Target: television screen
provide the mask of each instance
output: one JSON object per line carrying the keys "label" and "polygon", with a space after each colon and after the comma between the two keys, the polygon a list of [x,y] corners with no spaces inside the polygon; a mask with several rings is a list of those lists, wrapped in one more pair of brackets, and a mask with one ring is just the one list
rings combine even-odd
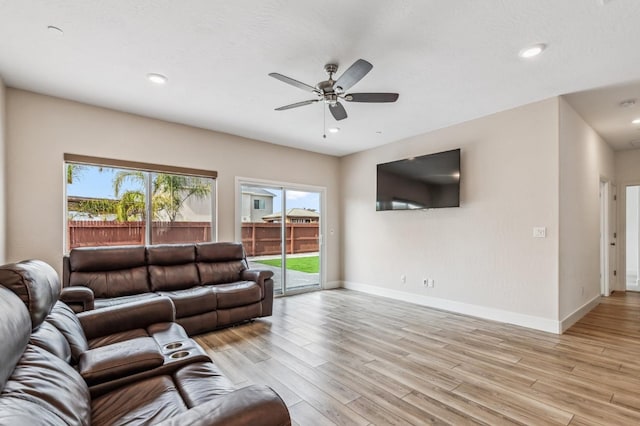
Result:
{"label": "television screen", "polygon": [[459,207],[460,203],[460,148],[449,151],[416,157],[377,165],[377,195],[376,210],[402,210]]}

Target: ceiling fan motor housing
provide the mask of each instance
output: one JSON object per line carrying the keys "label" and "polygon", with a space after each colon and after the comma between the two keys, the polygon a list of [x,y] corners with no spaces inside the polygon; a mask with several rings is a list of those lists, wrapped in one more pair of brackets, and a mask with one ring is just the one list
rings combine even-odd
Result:
{"label": "ceiling fan motor housing", "polygon": [[316,87],[320,93],[319,94],[323,99],[325,103],[331,105],[335,105],[338,100],[338,94],[335,92],[334,87],[335,81],[331,79],[318,83]]}

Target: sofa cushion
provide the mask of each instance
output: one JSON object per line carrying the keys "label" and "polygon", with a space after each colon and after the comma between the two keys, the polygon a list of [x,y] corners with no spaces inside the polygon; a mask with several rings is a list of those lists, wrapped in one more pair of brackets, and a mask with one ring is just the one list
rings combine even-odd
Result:
{"label": "sofa cushion", "polygon": [[63,419],[48,411],[38,403],[31,401],[27,401],[17,396],[9,394],[2,394],[0,397],[0,424],[5,425],[36,425],[59,426],[68,426]]}
{"label": "sofa cushion", "polygon": [[198,243],[195,245],[196,249],[196,262],[220,262],[240,260],[244,262],[244,251],[242,243],[224,242],[218,242],[216,243]]}
{"label": "sofa cushion", "polygon": [[147,258],[149,273],[150,286],[153,291],[168,291],[185,289],[199,285],[199,280],[198,271],[195,264],[195,247],[192,243],[188,245],[163,245],[149,246],[147,249]]}
{"label": "sofa cushion", "polygon": [[245,269],[243,261],[226,261],[228,262],[207,263],[199,262],[197,265],[201,280],[202,285],[213,284],[220,284],[239,281],[241,272]]}
{"label": "sofa cushion", "polygon": [[92,247],[76,248],[72,249],[69,255],[69,264],[70,272],[100,272],[134,268],[144,266],[146,261],[146,254],[144,246],[114,246],[112,247]]}
{"label": "sofa cushion", "polygon": [[167,291],[187,289],[191,287],[199,285],[199,278],[197,269],[195,263],[167,266],[161,265],[148,265],[151,289],[154,291]]}
{"label": "sofa cushion", "polygon": [[234,390],[232,383],[227,379],[213,363],[208,362],[206,363],[196,363],[188,365],[182,368],[175,373],[174,378],[177,386],[187,406],[191,408],[209,401],[216,397],[230,392]]}
{"label": "sofa cushion", "polygon": [[56,303],[56,304],[47,318],[47,322],[53,325],[63,334],[70,346],[72,359],[72,363],[76,364],[81,354],[89,348],[84,331],[75,313],[68,306],[61,302]]}
{"label": "sofa cushion", "polygon": [[69,344],[71,350],[72,364],[77,363],[80,355],[89,348],[84,331],[75,313],[64,303],[58,301],[52,310],[46,321],[56,327],[64,336]]}
{"label": "sofa cushion", "polygon": [[146,300],[158,297],[159,295],[155,293],[146,292],[146,293],[137,294],[126,296],[117,297],[109,298],[105,298],[95,299],[94,304],[96,309],[104,308],[137,301]]}
{"label": "sofa cushion", "polygon": [[164,266],[181,264],[194,263],[196,258],[195,244],[161,244],[161,245],[146,246],[147,260],[148,265],[164,265]]}
{"label": "sofa cushion", "polygon": [[45,319],[58,299],[61,289],[60,282],[57,273],[51,266],[44,262],[37,260],[28,260],[22,262],[4,265],[0,269],[0,284],[14,292],[25,304],[30,314],[32,325],[32,329],[36,329]]}
{"label": "sofa cushion", "polygon": [[28,345],[10,378],[4,386],[3,394],[9,394],[13,397],[35,403],[52,413],[70,425],[87,425],[91,424],[90,397],[88,387],[78,372],[65,362],[54,355],[41,348],[32,345]]}
{"label": "sofa cushion", "polygon": [[62,333],[52,324],[46,321],[38,328],[38,329],[31,334],[30,343],[44,349],[53,354],[67,363],[71,363],[72,361],[70,345]]}
{"label": "sofa cushion", "polygon": [[217,307],[217,301],[216,294],[208,287],[199,286],[183,290],[164,292],[159,292],[160,295],[167,296],[173,301],[175,308],[177,318],[187,317],[215,310]]}
{"label": "sofa cushion", "polygon": [[0,323],[0,389],[2,389],[5,382],[11,374],[16,364],[20,358],[29,340],[31,328],[31,324],[28,311],[20,299],[10,290],[0,286],[0,312],[2,316]]}
{"label": "sofa cushion", "polygon": [[218,309],[232,308],[247,305],[258,302],[262,299],[262,292],[260,286],[252,281],[242,281],[228,284],[222,284],[207,286],[210,288],[216,293]]}
{"label": "sofa cushion", "polygon": [[69,285],[74,286],[78,285],[88,287],[92,289],[96,298],[109,298],[149,292],[148,278],[146,264],[146,254],[144,246],[128,246],[126,247],[106,247],[78,248],[71,250],[69,257]]}
{"label": "sofa cushion", "polygon": [[111,271],[93,272],[72,272],[70,278],[70,286],[85,286],[92,289],[96,298],[114,298],[122,296],[139,294],[150,291],[148,284],[147,273],[147,269],[144,265],[139,267]]}
{"label": "sofa cushion", "polygon": [[158,376],[120,388],[94,399],[92,403],[93,418],[91,424],[97,426],[106,425],[125,425],[155,424],[188,410],[172,380],[169,376]]}
{"label": "sofa cushion", "polygon": [[240,280],[240,273],[247,268],[244,256],[244,252],[242,244],[238,243],[198,243],[196,246],[196,260],[201,284],[214,284],[234,282]]}

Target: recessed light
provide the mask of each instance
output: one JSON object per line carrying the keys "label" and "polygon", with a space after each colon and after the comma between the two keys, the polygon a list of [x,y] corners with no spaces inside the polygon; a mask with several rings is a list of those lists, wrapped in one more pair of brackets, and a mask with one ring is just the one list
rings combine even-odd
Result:
{"label": "recessed light", "polygon": [[632,120],[632,124],[640,124],[640,118],[635,118],[637,119]]}
{"label": "recessed light", "polygon": [[519,56],[522,58],[527,59],[535,57],[541,54],[546,48],[546,44],[540,43],[541,44],[536,44],[525,48],[521,50],[520,49]]}
{"label": "recessed light", "polygon": [[623,108],[627,108],[632,107],[636,104],[636,99],[628,99],[620,102],[619,106]]}
{"label": "recessed light", "polygon": [[147,74],[147,79],[151,82],[155,84],[161,85],[166,84],[167,80],[169,79],[165,76],[161,74],[155,73],[151,73]]}
{"label": "recessed light", "polygon": [[51,25],[50,25],[46,28],[48,29],[50,33],[58,35],[63,35],[64,33],[64,32],[61,28]]}
{"label": "recessed light", "polygon": [[333,127],[328,129],[328,131],[331,133],[338,133],[340,130],[340,128],[336,127]]}

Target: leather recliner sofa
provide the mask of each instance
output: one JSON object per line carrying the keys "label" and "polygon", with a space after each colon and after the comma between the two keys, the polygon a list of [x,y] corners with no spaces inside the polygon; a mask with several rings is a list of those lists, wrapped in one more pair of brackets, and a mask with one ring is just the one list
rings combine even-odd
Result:
{"label": "leather recliner sofa", "polygon": [[176,320],[191,336],[255,318],[272,315],[273,297],[273,271],[249,269],[241,243],[217,243],[177,244],[137,246],[75,248],[64,258],[63,289],[62,299],[76,311],[110,306],[133,301],[146,300],[162,296],[169,297],[175,305]]}
{"label": "leather recliner sofa", "polygon": [[27,261],[0,267],[0,425],[44,424],[53,425],[189,424],[194,425],[291,425],[286,405],[273,390],[264,386],[252,386],[235,391],[203,350],[174,321],[173,303],[165,297],[77,314],[59,300],[60,284],[57,274],[49,265],[39,261]]}

